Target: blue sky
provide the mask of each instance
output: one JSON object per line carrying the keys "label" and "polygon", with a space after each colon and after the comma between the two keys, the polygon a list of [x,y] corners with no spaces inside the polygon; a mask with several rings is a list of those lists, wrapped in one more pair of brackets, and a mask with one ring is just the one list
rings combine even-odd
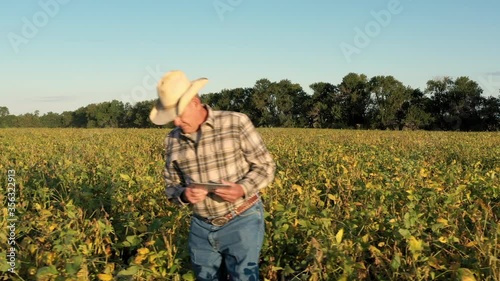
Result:
{"label": "blue sky", "polygon": [[117,0],[40,0],[36,1],[2,0],[0,4],[0,57],[1,61],[0,106],[7,106],[13,115],[37,111],[41,113],[71,111],[88,104],[116,100],[132,103],[156,98],[155,82],[166,72],[173,69],[183,69],[191,80],[206,76],[210,81],[200,94],[215,92],[225,88],[252,87],[259,78],[267,78],[273,81],[287,79],[300,84],[305,91],[311,93],[309,85],[316,82],[340,83],[343,77],[350,72],[366,74],[369,78],[378,75],[392,75],[406,85],[424,90],[429,79],[445,76],[467,76],[480,84],[484,91],[483,96],[498,96],[500,85],[500,1],[431,0],[320,0],[316,1],[282,0],[190,0],[178,1],[156,0],[145,1]]}

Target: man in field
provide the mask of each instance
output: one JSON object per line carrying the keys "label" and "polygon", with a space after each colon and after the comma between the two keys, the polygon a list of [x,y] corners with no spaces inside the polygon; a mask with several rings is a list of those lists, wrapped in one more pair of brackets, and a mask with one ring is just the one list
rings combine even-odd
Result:
{"label": "man in field", "polygon": [[[166,192],[169,200],[183,206],[188,206],[193,210],[189,238],[189,247],[192,265],[198,280],[226,280],[226,271],[232,280],[259,280],[259,257],[264,235],[263,206],[259,196],[259,190],[271,183],[274,178],[275,164],[260,136],[247,116],[241,113],[225,111],[216,111],[201,102],[198,92],[209,81],[205,77],[190,82],[182,71],[172,71],[165,74],[157,86],[159,99],[150,114],[151,121],[159,126],[173,121],[176,127],[166,136],[166,164],[164,172],[166,183]],[[220,183],[227,186],[214,186],[205,183]]]}

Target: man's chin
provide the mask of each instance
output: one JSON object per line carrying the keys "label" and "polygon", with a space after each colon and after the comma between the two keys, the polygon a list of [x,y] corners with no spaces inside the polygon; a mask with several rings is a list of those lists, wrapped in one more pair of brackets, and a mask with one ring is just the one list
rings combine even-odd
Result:
{"label": "man's chin", "polygon": [[183,128],[181,127],[182,132],[185,134],[189,134],[194,133],[194,132],[195,131],[190,128]]}

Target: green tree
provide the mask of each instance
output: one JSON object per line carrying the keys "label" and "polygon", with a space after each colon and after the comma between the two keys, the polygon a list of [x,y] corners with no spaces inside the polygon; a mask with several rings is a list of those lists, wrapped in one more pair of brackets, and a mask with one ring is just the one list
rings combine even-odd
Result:
{"label": "green tree", "polygon": [[366,119],[368,107],[370,103],[370,93],[368,87],[368,83],[367,76],[363,74],[350,73],[344,77],[338,87],[343,100],[343,103],[345,107],[344,114],[345,121],[349,127],[355,128],[369,125]]}
{"label": "green tree", "polygon": [[412,130],[423,129],[432,123],[433,119],[429,109],[431,101],[420,89],[414,89],[411,94],[411,98],[404,106],[404,113],[403,128]]}
{"label": "green tree", "polygon": [[426,93],[431,95],[431,99],[433,102],[432,112],[436,119],[436,126],[441,129],[446,130],[477,130],[480,125],[480,119],[479,110],[481,106],[482,99],[481,98],[482,90],[476,82],[471,80],[467,77],[459,77],[454,80],[448,76],[443,78],[431,80],[427,82]]}
{"label": "green tree", "polygon": [[64,111],[61,115],[61,126],[66,128],[67,127],[72,127],[73,125],[73,118],[74,112],[70,111]]}
{"label": "green tree", "polygon": [[110,101],[112,102],[104,102],[97,105],[97,109],[96,118],[97,126],[101,128],[119,128],[124,123],[124,119],[125,114],[124,109],[124,105],[121,101],[115,100]]}
{"label": "green tree", "polygon": [[97,117],[99,109],[97,104],[88,104],[84,109],[85,114],[86,118],[86,127],[89,128],[97,128],[98,126],[97,122],[98,116]]}
{"label": "green tree", "polygon": [[274,118],[275,98],[272,93],[272,84],[269,80],[264,78],[264,79],[257,80],[253,88],[254,89],[253,94],[250,101],[252,110],[251,118],[254,123],[259,127],[268,127],[273,126]]}
{"label": "green tree", "polygon": [[347,126],[346,121],[343,117],[346,115],[344,102],[341,95],[340,96],[338,87],[332,84],[323,82],[318,82],[310,85],[310,87],[313,91],[313,94],[308,103],[308,112],[309,126],[315,128],[338,128]]}
{"label": "green tree", "polygon": [[62,127],[63,122],[62,121],[62,116],[56,113],[50,112],[48,112],[40,117],[40,122],[42,127],[47,127],[51,128]]}
{"label": "green tree", "polygon": [[78,109],[76,113],[73,118],[77,126],[77,127],[98,128],[117,128],[122,127],[125,122],[126,118],[125,109],[124,104],[120,101],[114,100],[110,102],[106,102],[95,104],[90,104],[83,108]]}
{"label": "green tree", "polygon": [[482,105],[480,109],[479,108],[479,113],[481,121],[480,123],[483,125],[482,130],[493,131],[500,131],[500,98],[489,97],[487,98],[483,98]]}
{"label": "green tree", "polygon": [[4,117],[10,115],[9,109],[8,108],[4,106],[0,106],[0,117]]}
{"label": "green tree", "polygon": [[253,93],[253,88],[236,88],[234,89],[224,89],[218,93],[212,93],[206,94],[201,96],[202,102],[210,106],[215,109],[222,110],[226,110],[240,112],[245,113],[250,115],[253,112],[250,110],[251,106],[251,97]]}
{"label": "green tree", "polygon": [[88,126],[87,125],[88,121],[87,114],[86,110],[88,106],[86,107],[81,107],[76,110],[73,112],[72,113],[71,123],[71,127],[83,128]]}
{"label": "green tree", "polygon": [[0,128],[9,127],[13,126],[12,125],[12,119],[13,118],[9,117],[10,113],[8,108],[4,106],[1,106],[0,109]]}
{"label": "green tree", "polygon": [[17,126],[18,127],[31,127],[29,128],[37,127],[41,127],[41,124],[39,116],[39,111],[37,110],[33,113],[26,113],[22,115],[17,116],[16,120]]}
{"label": "green tree", "polygon": [[372,119],[372,127],[382,129],[401,129],[402,127],[404,115],[404,106],[407,101],[410,100],[412,89],[404,86],[401,82],[397,80],[392,76],[375,76],[370,79],[369,83],[369,87],[371,94],[371,105],[369,109],[369,113]]}
{"label": "green tree", "polygon": [[309,97],[307,95],[299,84],[293,83],[289,80],[285,79],[273,84],[272,87],[273,91],[272,92],[274,103],[274,127],[304,127],[307,123],[307,112],[304,106]]}
{"label": "green tree", "polygon": [[124,107],[124,122],[123,127],[146,128],[156,127],[149,119],[149,114],[156,102],[156,100],[150,100],[148,101],[143,101],[135,103],[132,107],[128,102]]}

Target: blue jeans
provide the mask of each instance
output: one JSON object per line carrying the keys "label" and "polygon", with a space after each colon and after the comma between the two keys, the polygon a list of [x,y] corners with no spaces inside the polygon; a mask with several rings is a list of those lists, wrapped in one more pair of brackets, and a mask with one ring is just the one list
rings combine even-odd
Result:
{"label": "blue jeans", "polygon": [[227,280],[226,274],[229,274],[231,280],[250,280],[255,281],[259,280],[259,257],[263,242],[264,234],[264,229],[263,206],[261,200],[253,206],[241,214],[222,226],[214,226],[195,216],[192,217],[189,238],[190,257],[197,280],[201,281],[212,280]]}

